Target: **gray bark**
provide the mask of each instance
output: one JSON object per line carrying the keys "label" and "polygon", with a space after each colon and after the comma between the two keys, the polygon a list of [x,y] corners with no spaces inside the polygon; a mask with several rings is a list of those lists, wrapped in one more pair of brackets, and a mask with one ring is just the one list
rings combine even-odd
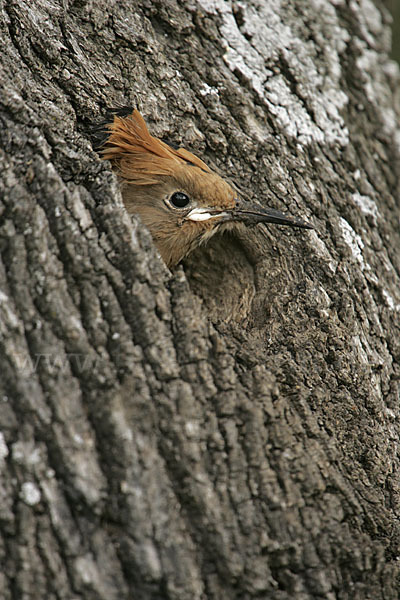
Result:
{"label": "gray bark", "polygon": [[[89,1],[10,0],[1,4],[0,189],[0,597],[6,599],[255,599],[396,599],[399,593],[399,367],[400,347],[399,74],[387,57],[390,47],[387,12],[369,0],[278,3],[272,0],[237,2],[219,0]],[[218,238],[194,254],[172,274],[164,266],[142,224],[125,213],[114,175],[92,150],[86,128],[110,107],[130,105],[139,107],[154,134],[183,144],[240,186],[246,196],[312,221],[314,232],[262,227]]]}

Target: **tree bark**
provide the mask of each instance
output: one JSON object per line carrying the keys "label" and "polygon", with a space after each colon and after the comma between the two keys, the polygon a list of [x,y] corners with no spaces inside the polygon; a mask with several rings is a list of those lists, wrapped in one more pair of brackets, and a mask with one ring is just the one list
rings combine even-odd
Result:
{"label": "tree bark", "polygon": [[[399,368],[400,348],[399,73],[390,59],[389,17],[383,6],[370,0],[300,2],[199,0],[89,1],[10,0],[1,2],[0,194],[0,597],[6,599],[96,599],[185,600],[256,599],[396,599],[399,595]],[[311,232],[261,226],[216,238],[192,255],[177,269],[170,273],[157,254],[147,230],[124,211],[114,174],[92,149],[87,129],[111,107],[131,105],[139,107],[154,134],[182,144],[237,183],[245,196],[311,221],[316,229]]]}

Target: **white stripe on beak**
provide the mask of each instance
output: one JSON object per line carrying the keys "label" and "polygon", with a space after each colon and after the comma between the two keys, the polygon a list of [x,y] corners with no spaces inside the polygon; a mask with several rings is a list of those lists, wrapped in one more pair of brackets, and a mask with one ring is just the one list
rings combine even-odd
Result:
{"label": "white stripe on beak", "polygon": [[228,213],[224,212],[220,212],[218,213],[212,214],[205,208],[195,208],[189,212],[186,218],[195,221],[205,221],[214,218],[228,216]]}

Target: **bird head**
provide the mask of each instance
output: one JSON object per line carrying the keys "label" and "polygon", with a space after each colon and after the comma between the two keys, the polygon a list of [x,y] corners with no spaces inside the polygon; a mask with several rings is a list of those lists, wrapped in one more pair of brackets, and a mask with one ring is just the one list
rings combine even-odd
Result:
{"label": "bird head", "polygon": [[308,228],[312,227],[304,221],[269,208],[242,200],[231,185],[213,171],[200,159],[185,149],[172,147],[163,141],[150,135],[144,120],[138,111],[134,110],[132,114],[125,118],[114,116],[114,123],[107,125],[110,132],[102,151],[102,157],[111,161],[121,180],[123,201],[129,213],[137,213],[148,228],[165,263],[170,267],[176,265],[191,251],[205,242],[217,232],[239,224],[252,225],[259,223],[273,223]]}

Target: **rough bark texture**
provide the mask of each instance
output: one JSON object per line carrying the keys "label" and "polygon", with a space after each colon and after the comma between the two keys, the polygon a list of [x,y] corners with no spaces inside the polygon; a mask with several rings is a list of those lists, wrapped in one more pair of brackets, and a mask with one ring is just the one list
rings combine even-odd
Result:
{"label": "rough bark texture", "polygon": [[[398,599],[399,590],[399,435],[400,279],[399,182],[398,71],[389,59],[388,17],[383,7],[368,0],[297,0],[279,5],[275,0],[236,2],[217,0],[88,1],[8,0],[1,4],[0,185],[0,597],[6,599],[202,600],[239,599]],[[112,106],[138,105],[155,134],[180,142],[233,179],[248,197],[308,219],[316,226],[312,233],[278,228],[260,228],[216,239],[171,274],[161,262],[145,229],[124,212],[114,177],[92,150],[86,127]]]}

